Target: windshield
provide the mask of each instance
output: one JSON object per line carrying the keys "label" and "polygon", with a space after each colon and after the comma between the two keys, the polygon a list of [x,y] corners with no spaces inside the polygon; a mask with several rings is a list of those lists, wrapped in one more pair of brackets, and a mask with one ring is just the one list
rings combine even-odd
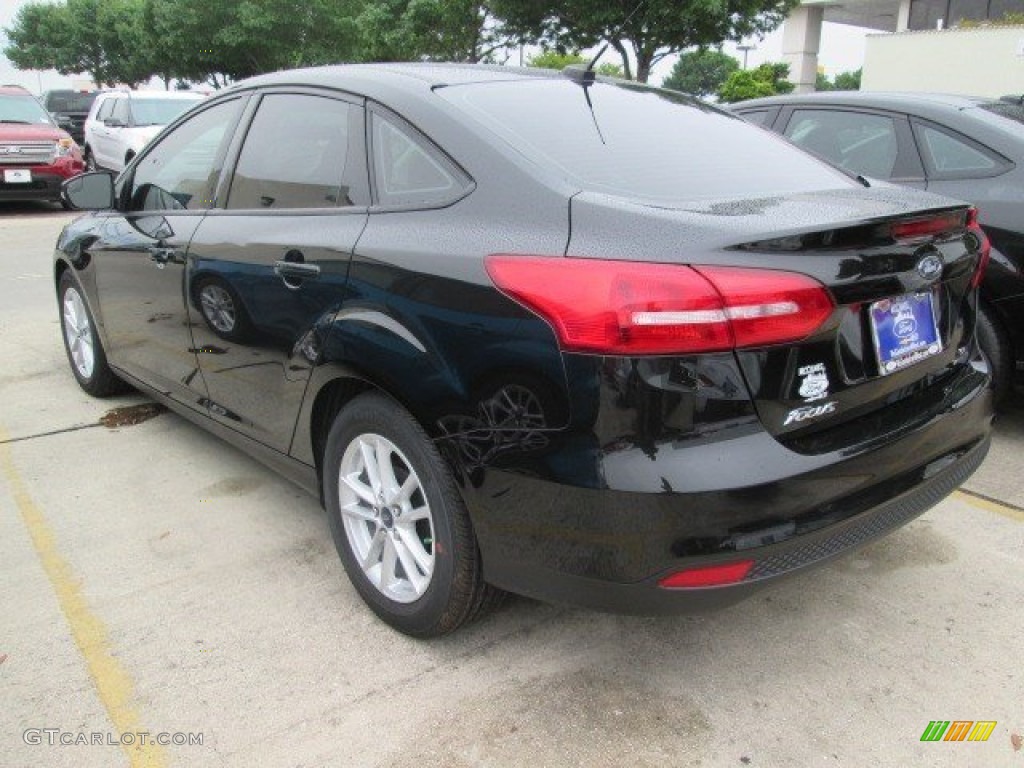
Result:
{"label": "windshield", "polygon": [[148,125],[166,125],[203,97],[197,95],[194,99],[171,99],[131,98],[131,107],[135,125],[139,126]]}
{"label": "windshield", "polygon": [[625,83],[596,83],[586,88],[564,78],[538,79],[456,85],[437,90],[438,94],[540,165],[556,171],[583,188],[652,201],[677,202],[730,197],[761,197],[849,187],[853,181],[770,133],[687,96]]}
{"label": "windshield", "polygon": [[83,93],[71,91],[59,91],[46,94],[46,106],[49,111],[63,113],[88,113],[94,100],[98,94],[96,92],[90,93]]}
{"label": "windshield", "polygon": [[1021,124],[1024,124],[1024,105],[1005,101],[998,102],[984,103],[979,105],[982,109]]}
{"label": "windshield", "polygon": [[31,95],[18,95],[2,94],[0,98],[0,123],[53,124],[47,113]]}

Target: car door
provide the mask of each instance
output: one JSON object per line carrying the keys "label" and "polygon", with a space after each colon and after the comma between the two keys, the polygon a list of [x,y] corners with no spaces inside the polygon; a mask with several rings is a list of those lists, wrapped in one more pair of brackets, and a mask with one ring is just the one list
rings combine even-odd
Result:
{"label": "car door", "polygon": [[925,188],[924,175],[906,116],[881,110],[870,110],[841,107],[812,107],[796,106],[787,111],[779,122],[779,130],[794,144],[851,173],[918,188]]}
{"label": "car door", "polygon": [[112,170],[119,171],[123,168],[123,157],[118,157],[120,147],[122,143],[122,134],[129,122],[130,116],[128,98],[119,96],[114,99],[110,112],[104,122],[104,127],[100,134],[101,138],[97,152],[97,161],[104,167]]}
{"label": "car door", "polygon": [[145,154],[128,178],[120,179],[117,191],[118,209],[105,218],[89,253],[94,264],[100,312],[112,365],[172,398],[197,407],[205,397],[188,324],[184,293],[186,255],[190,240],[212,200],[227,147],[244,102],[239,97],[216,103],[177,126]]}
{"label": "car door", "polygon": [[311,370],[317,361],[323,332],[340,305],[352,253],[366,223],[369,199],[362,100],[315,90],[268,91],[252,102],[247,114],[248,128],[231,149],[233,173],[226,181],[225,205],[209,213],[195,233],[189,253],[187,297],[193,334],[213,418],[279,451],[287,453]]}
{"label": "car door", "polygon": [[111,129],[107,127],[106,122],[110,117],[117,97],[111,96],[104,98],[97,110],[95,117],[88,126],[88,139],[91,153],[96,161],[100,166],[104,165],[102,159],[109,150],[103,149],[109,142]]}

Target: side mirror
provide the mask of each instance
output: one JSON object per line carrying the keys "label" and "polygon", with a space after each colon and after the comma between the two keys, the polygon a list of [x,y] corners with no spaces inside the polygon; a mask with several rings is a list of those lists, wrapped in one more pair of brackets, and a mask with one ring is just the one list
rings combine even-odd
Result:
{"label": "side mirror", "polygon": [[83,174],[72,178],[63,183],[61,190],[61,200],[72,208],[79,210],[108,210],[114,208],[114,176],[106,171],[97,171]]}

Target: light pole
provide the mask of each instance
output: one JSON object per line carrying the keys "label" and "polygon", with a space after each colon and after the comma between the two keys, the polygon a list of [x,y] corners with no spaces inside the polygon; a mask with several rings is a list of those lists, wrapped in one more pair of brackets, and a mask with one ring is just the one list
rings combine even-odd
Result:
{"label": "light pole", "polygon": [[743,44],[737,45],[737,50],[742,51],[743,53],[743,63],[742,67],[745,71],[747,68],[748,53],[752,50],[756,50],[756,46],[748,43],[749,44]]}

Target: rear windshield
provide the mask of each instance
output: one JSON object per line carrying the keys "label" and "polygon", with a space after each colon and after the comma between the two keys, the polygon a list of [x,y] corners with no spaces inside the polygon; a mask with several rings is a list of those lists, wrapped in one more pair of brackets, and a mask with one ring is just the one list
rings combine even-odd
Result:
{"label": "rear windshield", "polygon": [[1,94],[0,99],[0,123],[52,124],[52,121],[46,112],[33,96],[25,95],[13,95]]}
{"label": "rear windshield", "polygon": [[171,99],[131,98],[131,107],[134,121],[137,126],[150,125],[166,125],[202,98],[198,96],[194,99]]}
{"label": "rear windshield", "polygon": [[984,103],[979,105],[982,109],[1009,119],[1024,125],[1024,105],[1003,101],[999,102]]}
{"label": "rear windshield", "polygon": [[47,93],[46,106],[51,112],[70,113],[88,113],[98,93],[60,92]]}
{"label": "rear windshield", "polygon": [[586,89],[568,79],[556,78],[470,84],[437,89],[437,93],[534,161],[555,170],[584,188],[654,201],[673,202],[732,197],[760,197],[846,187],[856,182],[769,133],[685,95],[628,84],[595,83]]}

